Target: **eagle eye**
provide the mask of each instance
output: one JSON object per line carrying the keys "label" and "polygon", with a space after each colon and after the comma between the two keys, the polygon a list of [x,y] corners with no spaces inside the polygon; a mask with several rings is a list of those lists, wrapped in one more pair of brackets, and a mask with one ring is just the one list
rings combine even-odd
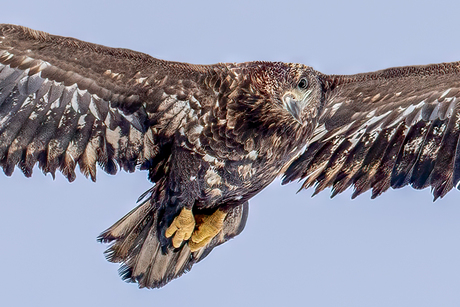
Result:
{"label": "eagle eye", "polygon": [[301,89],[306,89],[308,86],[308,82],[306,78],[303,78],[299,81],[298,86]]}

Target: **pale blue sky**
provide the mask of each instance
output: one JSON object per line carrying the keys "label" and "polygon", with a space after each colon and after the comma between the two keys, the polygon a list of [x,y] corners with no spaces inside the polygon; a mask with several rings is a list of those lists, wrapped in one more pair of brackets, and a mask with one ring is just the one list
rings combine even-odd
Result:
{"label": "pale blue sky", "polygon": [[[190,272],[159,290],[139,290],[136,285],[123,283],[117,275],[117,265],[106,262],[102,253],[106,247],[96,242],[97,235],[131,209],[139,195],[150,187],[145,172],[108,176],[100,172],[97,185],[81,177],[71,185],[59,174],[54,181],[37,170],[33,179],[26,179],[18,170],[11,179],[0,175],[0,261],[2,265],[0,300],[3,306],[267,306],[458,306],[460,302],[460,210],[458,190],[433,204],[429,190],[415,191],[409,188],[389,192],[372,201],[368,193],[351,202],[350,191],[331,200],[327,192],[310,199],[311,190],[296,194],[299,184],[283,186],[275,182],[250,202],[250,214],[245,231],[234,240],[216,249]],[[460,60],[460,49],[458,13],[460,6],[452,1],[251,1],[171,1],[167,4],[162,1],[8,1],[0,0],[3,21],[110,46],[127,48],[148,53],[158,58],[196,63],[235,62],[255,60],[292,61],[307,64],[324,73],[355,73],[396,66]]]}

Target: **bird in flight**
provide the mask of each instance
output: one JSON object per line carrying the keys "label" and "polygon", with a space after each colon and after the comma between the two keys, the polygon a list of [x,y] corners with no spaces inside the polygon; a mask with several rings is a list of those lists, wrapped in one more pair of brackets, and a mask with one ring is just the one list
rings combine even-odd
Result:
{"label": "bird in flight", "polygon": [[116,174],[119,169],[127,171],[146,170],[153,186],[140,197],[136,207],[98,237],[101,242],[110,243],[106,256],[109,261],[119,263],[122,278],[148,288],[160,287],[190,270],[193,265],[207,256],[213,248],[238,235],[244,228],[248,214],[248,201],[280,175],[285,183],[297,180],[303,181],[302,188],[315,187],[315,194],[330,187],[333,196],[351,187],[355,189],[352,198],[371,189],[372,199],[389,189],[410,185],[417,189],[431,187],[435,199],[443,196],[460,182],[460,153],[458,141],[460,132],[460,62],[394,68],[353,75],[326,75],[302,64],[270,62],[224,63],[212,65],[196,65],[160,60],[145,54],[121,48],[111,48],[13,25],[0,25],[0,165],[7,176],[17,167],[29,178],[36,164],[45,173],[55,174],[58,169],[69,181],[74,181],[77,164],[83,174],[95,181],[98,166],[108,174]]}

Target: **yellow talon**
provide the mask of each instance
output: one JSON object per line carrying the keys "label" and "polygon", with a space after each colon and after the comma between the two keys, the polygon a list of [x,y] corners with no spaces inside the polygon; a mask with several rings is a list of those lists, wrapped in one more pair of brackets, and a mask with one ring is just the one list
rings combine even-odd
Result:
{"label": "yellow talon", "polygon": [[166,229],[165,236],[168,238],[172,237],[172,244],[175,248],[179,248],[183,241],[189,240],[195,228],[195,219],[193,215],[192,210],[185,208],[183,208],[178,216],[176,216],[170,226]]}
{"label": "yellow talon", "polygon": [[189,246],[191,251],[193,252],[205,246],[221,231],[223,227],[223,223],[227,213],[226,213],[218,208],[212,215],[197,215],[196,218],[199,222],[197,228],[193,233],[189,242]]}

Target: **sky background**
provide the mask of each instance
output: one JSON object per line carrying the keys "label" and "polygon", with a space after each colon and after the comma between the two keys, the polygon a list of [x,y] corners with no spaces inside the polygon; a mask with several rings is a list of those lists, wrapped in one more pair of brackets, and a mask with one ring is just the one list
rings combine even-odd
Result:
{"label": "sky background", "polygon": [[[409,188],[388,192],[374,201],[367,193],[351,201],[351,190],[330,200],[328,190],[311,199],[312,189],[295,194],[300,185],[295,183],[283,187],[278,180],[250,201],[250,213],[246,228],[240,236],[216,249],[190,272],[159,290],[139,290],[135,284],[127,284],[118,277],[116,264],[108,263],[102,254],[106,247],[96,242],[97,236],[135,206],[138,196],[151,186],[144,172],[108,176],[100,171],[96,185],[82,176],[70,185],[59,173],[54,181],[37,169],[32,179],[26,179],[19,170],[10,178],[0,176],[0,297],[2,306],[319,306],[460,306],[460,218],[459,191],[453,191],[433,204],[430,190],[416,191]],[[312,66],[323,73],[350,74],[396,66],[445,62],[460,60],[459,4],[452,1],[232,1],[71,1],[0,1],[2,21],[105,45],[141,51],[162,59],[195,63],[237,62],[257,60],[297,62]]]}

